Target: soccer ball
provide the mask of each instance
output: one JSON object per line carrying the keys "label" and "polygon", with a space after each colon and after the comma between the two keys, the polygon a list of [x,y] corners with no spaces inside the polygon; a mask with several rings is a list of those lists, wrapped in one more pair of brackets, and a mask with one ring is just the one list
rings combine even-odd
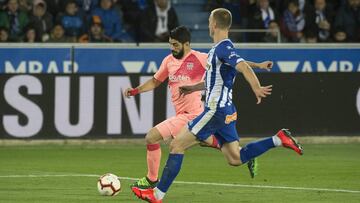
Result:
{"label": "soccer ball", "polygon": [[120,179],[116,175],[109,173],[102,175],[99,179],[97,183],[97,187],[100,194],[106,196],[113,196],[117,195],[120,191],[121,190],[121,186]]}

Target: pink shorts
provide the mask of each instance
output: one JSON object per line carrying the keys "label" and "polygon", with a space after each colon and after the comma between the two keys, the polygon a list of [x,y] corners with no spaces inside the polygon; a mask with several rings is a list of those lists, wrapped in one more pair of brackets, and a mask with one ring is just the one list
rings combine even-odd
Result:
{"label": "pink shorts", "polygon": [[192,120],[197,117],[197,114],[181,114],[171,117],[156,125],[155,127],[160,133],[164,140],[166,140],[172,137],[176,137],[176,136],[184,126],[186,126],[188,122]]}

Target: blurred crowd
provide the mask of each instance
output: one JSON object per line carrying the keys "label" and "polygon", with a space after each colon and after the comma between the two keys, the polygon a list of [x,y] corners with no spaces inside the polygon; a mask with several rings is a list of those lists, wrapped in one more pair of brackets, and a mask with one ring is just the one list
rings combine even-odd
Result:
{"label": "blurred crowd", "polygon": [[[208,10],[219,7],[223,7],[227,8],[232,12],[234,19],[234,27],[253,29],[266,29],[270,31],[263,33],[255,33],[247,34],[247,42],[277,42],[279,38],[281,42],[307,42],[311,43],[322,42],[360,42],[360,0],[236,0],[209,0],[208,6]],[[280,32],[275,31],[280,30]]]}
{"label": "blurred crowd", "polygon": [[[178,20],[175,12],[168,0],[157,0],[153,1],[147,0],[4,0],[0,0],[1,11],[0,14],[0,41],[3,42],[138,42],[140,41],[145,42],[164,41],[167,37],[168,27],[164,24],[171,24],[171,29],[178,26]],[[166,22],[164,22],[159,27],[157,23],[159,15],[165,15],[166,12]],[[174,13],[173,17],[170,13]]]}
{"label": "blurred crowd", "polygon": [[[134,42],[168,42],[168,31],[179,25],[181,14],[177,14],[175,9],[169,0],[0,0],[0,42]],[[204,5],[204,11],[210,12],[213,8],[224,7],[230,10],[233,15],[233,29],[239,28],[244,29],[265,29],[269,32],[250,33],[246,35],[245,41],[250,42],[305,42],[360,42],[360,0],[209,0]],[[177,0],[177,4],[181,4],[181,0]]]}

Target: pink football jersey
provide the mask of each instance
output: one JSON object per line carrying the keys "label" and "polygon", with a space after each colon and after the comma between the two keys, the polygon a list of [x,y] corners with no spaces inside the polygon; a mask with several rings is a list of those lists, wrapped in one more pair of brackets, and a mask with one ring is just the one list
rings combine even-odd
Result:
{"label": "pink football jersey", "polygon": [[201,100],[201,91],[194,92],[185,96],[180,97],[179,92],[179,87],[186,85],[193,85],[203,81],[206,66],[207,54],[192,50],[191,52],[180,60],[175,58],[171,54],[164,58],[160,67],[158,71],[155,73],[154,78],[162,82],[168,77],[168,85],[171,91],[172,97],[172,102],[175,108],[176,114],[184,113],[195,114],[200,114],[203,110],[203,104]]}

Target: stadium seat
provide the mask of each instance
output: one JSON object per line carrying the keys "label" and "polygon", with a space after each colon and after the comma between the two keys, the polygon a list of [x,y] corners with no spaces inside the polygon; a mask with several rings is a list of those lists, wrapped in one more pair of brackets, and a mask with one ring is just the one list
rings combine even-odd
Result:
{"label": "stadium seat", "polygon": [[192,34],[192,42],[211,42],[208,32],[208,22],[209,12],[205,11],[204,10],[207,0],[172,0],[172,5],[175,9],[178,15],[179,23],[186,26],[191,30]]}

